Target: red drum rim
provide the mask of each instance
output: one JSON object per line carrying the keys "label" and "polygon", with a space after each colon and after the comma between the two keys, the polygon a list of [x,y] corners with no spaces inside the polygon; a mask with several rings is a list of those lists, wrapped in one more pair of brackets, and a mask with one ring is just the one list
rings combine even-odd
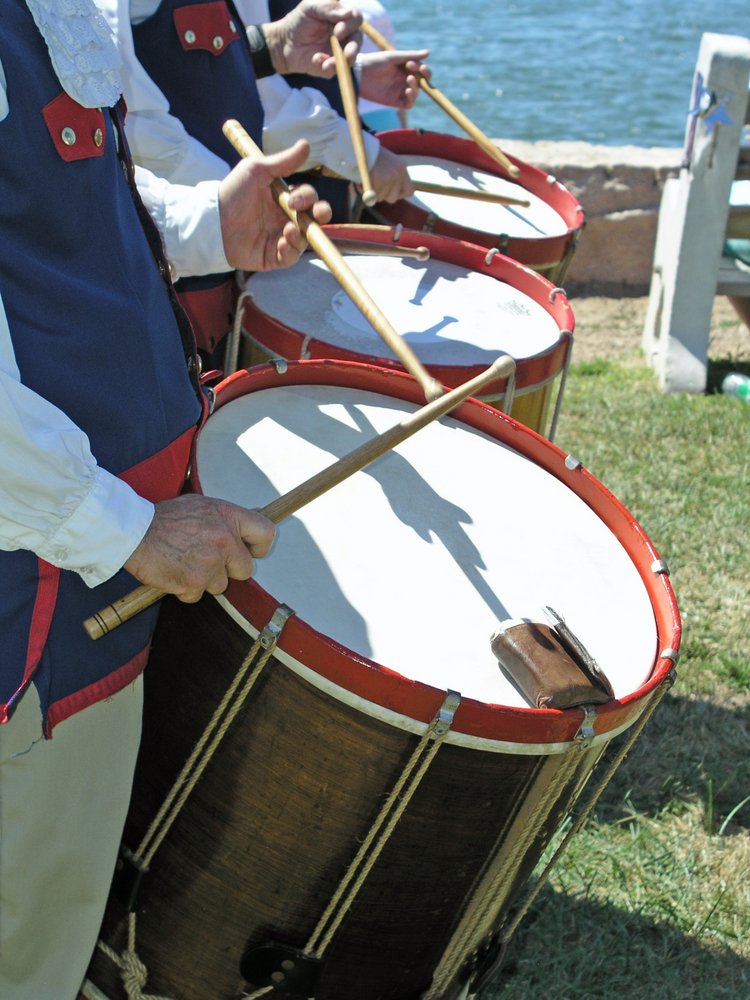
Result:
{"label": "red drum rim", "polygon": [[[560,334],[556,343],[538,354],[517,360],[515,379],[516,392],[540,387],[557,375],[564,366],[574,331],[574,315],[566,297],[545,278],[516,261],[496,251],[490,259],[487,248],[455,239],[403,229],[398,234],[395,227],[372,227],[352,225],[327,225],[322,228],[330,238],[337,237],[390,245],[395,243],[411,248],[426,246],[435,259],[462,266],[504,282],[530,297],[551,316],[557,324]],[[403,371],[399,361],[347,350],[304,334],[275,319],[258,307],[250,296],[243,304],[247,321],[242,325],[255,336],[258,331],[257,341],[288,359],[300,359],[304,348],[306,360],[325,359],[363,363]],[[452,366],[427,364],[426,370],[443,385],[453,388],[486,370],[484,365]],[[488,385],[482,393],[486,396],[499,395],[505,391],[508,379],[502,379]]]}
{"label": "red drum rim", "polygon": [[[526,238],[522,237],[503,238],[496,233],[486,233],[440,219],[436,221],[433,233],[485,245],[480,236],[486,236],[489,241],[486,246],[499,246],[504,253],[524,263],[536,266],[551,265],[560,261],[584,223],[584,214],[581,205],[570,191],[558,181],[550,182],[551,175],[508,154],[508,158],[521,172],[513,179],[503,167],[486,153],[472,139],[417,129],[400,129],[378,133],[378,138],[384,147],[397,154],[431,156],[453,161],[514,182],[538,197],[558,213],[568,228],[567,234],[553,237]],[[401,221],[406,227],[420,230],[428,217],[428,212],[406,201],[400,201],[394,205],[379,203],[376,210],[390,221]]]}
{"label": "red drum rim", "polygon": [[[653,568],[659,556],[641,526],[625,508],[595,477],[582,467],[568,468],[565,453],[535,432],[473,398],[454,410],[452,416],[510,447],[536,463],[575,492],[611,530],[631,558],[648,592],[656,622],[658,644],[650,679],[629,696],[598,707],[594,732],[605,740],[633,723],[643,711],[651,694],[672,670],[680,642],[681,624],[674,593],[666,575]],[[332,683],[362,699],[417,722],[429,723],[444,702],[445,691],[410,679],[378,663],[357,654],[314,629],[295,615],[289,619],[278,643],[280,649]],[[235,373],[216,387],[216,408],[250,392],[293,385],[332,385],[374,392],[421,405],[424,401],[422,391],[411,375],[363,364],[328,360],[292,362],[280,373],[272,363]],[[559,710],[506,707],[464,698],[456,713],[451,732],[482,740],[522,745],[567,744],[574,738],[586,715],[582,709]],[[224,596],[255,629],[262,631],[281,602],[251,580],[245,582],[231,581]],[[191,488],[202,493],[195,463],[197,440],[193,446]]]}

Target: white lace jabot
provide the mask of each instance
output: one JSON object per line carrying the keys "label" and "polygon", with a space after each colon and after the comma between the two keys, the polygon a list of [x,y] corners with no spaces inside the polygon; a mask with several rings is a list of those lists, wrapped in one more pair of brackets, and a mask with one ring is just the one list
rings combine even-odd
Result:
{"label": "white lace jabot", "polygon": [[119,69],[120,58],[108,26],[93,0],[26,0],[27,5],[47,45],[54,69],[65,91],[79,104],[89,108],[115,105],[122,91]]}

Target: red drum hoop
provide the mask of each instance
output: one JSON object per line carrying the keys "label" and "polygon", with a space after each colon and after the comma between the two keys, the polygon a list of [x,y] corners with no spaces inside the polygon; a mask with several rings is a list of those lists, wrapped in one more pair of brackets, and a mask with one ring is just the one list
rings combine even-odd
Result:
{"label": "red drum hoop", "polygon": [[[431,232],[487,247],[499,247],[503,254],[531,267],[549,269],[563,261],[574,248],[584,223],[584,214],[579,202],[565,186],[545,172],[509,155],[509,160],[520,169],[520,175],[511,182],[541,199],[560,216],[567,227],[566,234],[534,238],[504,237],[502,233],[484,231],[430,216],[429,212],[405,199],[394,204],[378,203],[377,212],[394,225],[400,223],[408,228],[422,231],[427,224]],[[386,148],[399,155],[416,155],[453,161],[511,181],[506,171],[471,139],[421,130],[405,129],[379,133],[378,138]]]}
{"label": "red drum hoop", "polygon": [[[548,314],[557,326],[557,336],[544,350],[530,356],[516,357],[513,416],[540,433],[544,430],[553,381],[563,370],[569,358],[574,328],[573,312],[565,296],[538,273],[496,252],[491,255],[484,248],[444,237],[406,230],[348,225],[323,227],[329,237],[357,240],[389,246],[397,245],[409,248],[425,246],[430,250],[430,260],[446,262],[505,283],[529,298]],[[253,289],[279,280],[273,271],[253,276],[246,287],[251,296],[244,300],[243,328],[261,350],[252,350],[245,358],[246,365],[261,363],[269,355],[294,360],[330,359],[357,362],[403,370],[398,360],[344,347],[316,335],[324,321],[323,310],[310,306],[303,316],[304,329],[297,329],[261,308],[253,298]],[[430,362],[420,351],[419,343],[411,344],[430,374],[442,384],[454,388],[485,370],[489,362],[450,365]],[[507,378],[487,385],[481,399],[502,408],[507,390]],[[508,348],[499,329],[497,339],[492,345],[496,355]],[[398,330],[397,307],[392,300],[381,305],[390,309]],[[280,311],[286,308],[278,297],[273,297],[273,309]],[[372,343],[384,347],[377,338]]]}
{"label": "red drum hoop", "polygon": [[[539,465],[579,496],[613,532],[636,566],[652,602],[657,625],[658,647],[651,678],[636,692],[600,707],[595,728],[597,735],[614,734],[636,721],[651,695],[673,667],[673,660],[657,655],[663,650],[679,650],[681,625],[675,596],[667,575],[652,568],[660,558],[642,527],[616,498],[582,465],[571,469],[564,452],[528,428],[475,399],[468,401],[455,410],[451,416],[503,443]],[[429,721],[440,706],[445,693],[416,683],[335,643],[295,616],[286,626],[278,647],[310,664],[322,676],[365,699],[423,722]],[[279,373],[272,365],[235,373],[217,387],[216,410],[247,393],[273,387],[297,385],[331,385],[373,391],[422,406],[424,400],[419,387],[409,375],[355,363],[302,361]],[[572,740],[584,717],[580,708],[561,711],[510,708],[463,700],[452,729],[480,739],[496,739],[521,744],[564,743]],[[256,629],[262,629],[279,603],[253,580],[242,583],[231,581],[225,596]],[[197,440],[194,444],[192,481],[195,492],[202,492],[195,452]]]}

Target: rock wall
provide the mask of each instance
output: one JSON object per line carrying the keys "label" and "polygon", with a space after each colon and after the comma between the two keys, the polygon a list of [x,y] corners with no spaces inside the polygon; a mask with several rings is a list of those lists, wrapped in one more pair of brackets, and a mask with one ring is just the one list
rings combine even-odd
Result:
{"label": "rock wall", "polygon": [[665,180],[678,174],[683,150],[671,148],[612,147],[581,142],[530,142],[495,139],[503,150],[556,176],[579,200],[586,214],[586,225],[565,282],[568,295],[602,295],[616,297],[648,295],[656,233],[659,204]]}

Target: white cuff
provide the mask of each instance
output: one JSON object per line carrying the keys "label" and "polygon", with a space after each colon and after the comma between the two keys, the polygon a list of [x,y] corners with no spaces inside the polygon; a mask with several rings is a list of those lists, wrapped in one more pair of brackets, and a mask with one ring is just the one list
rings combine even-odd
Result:
{"label": "white cuff", "polygon": [[229,272],[233,270],[225,256],[219,208],[219,181],[204,181],[192,186],[172,184],[140,167],[136,167],[136,180],[141,197],[160,231],[174,278]]}
{"label": "white cuff", "polygon": [[[329,142],[323,164],[349,180],[360,183],[361,179],[348,125],[345,119],[340,118],[336,135]],[[380,150],[380,141],[369,132],[363,131],[363,139],[368,168],[372,169],[378,157]]]}
{"label": "white cuff", "polygon": [[154,505],[137,494],[124,482],[97,466],[92,485],[81,503],[37,552],[39,556],[57,567],[77,572],[90,588],[102,583],[119,571],[140,543],[151,523],[154,513]]}

